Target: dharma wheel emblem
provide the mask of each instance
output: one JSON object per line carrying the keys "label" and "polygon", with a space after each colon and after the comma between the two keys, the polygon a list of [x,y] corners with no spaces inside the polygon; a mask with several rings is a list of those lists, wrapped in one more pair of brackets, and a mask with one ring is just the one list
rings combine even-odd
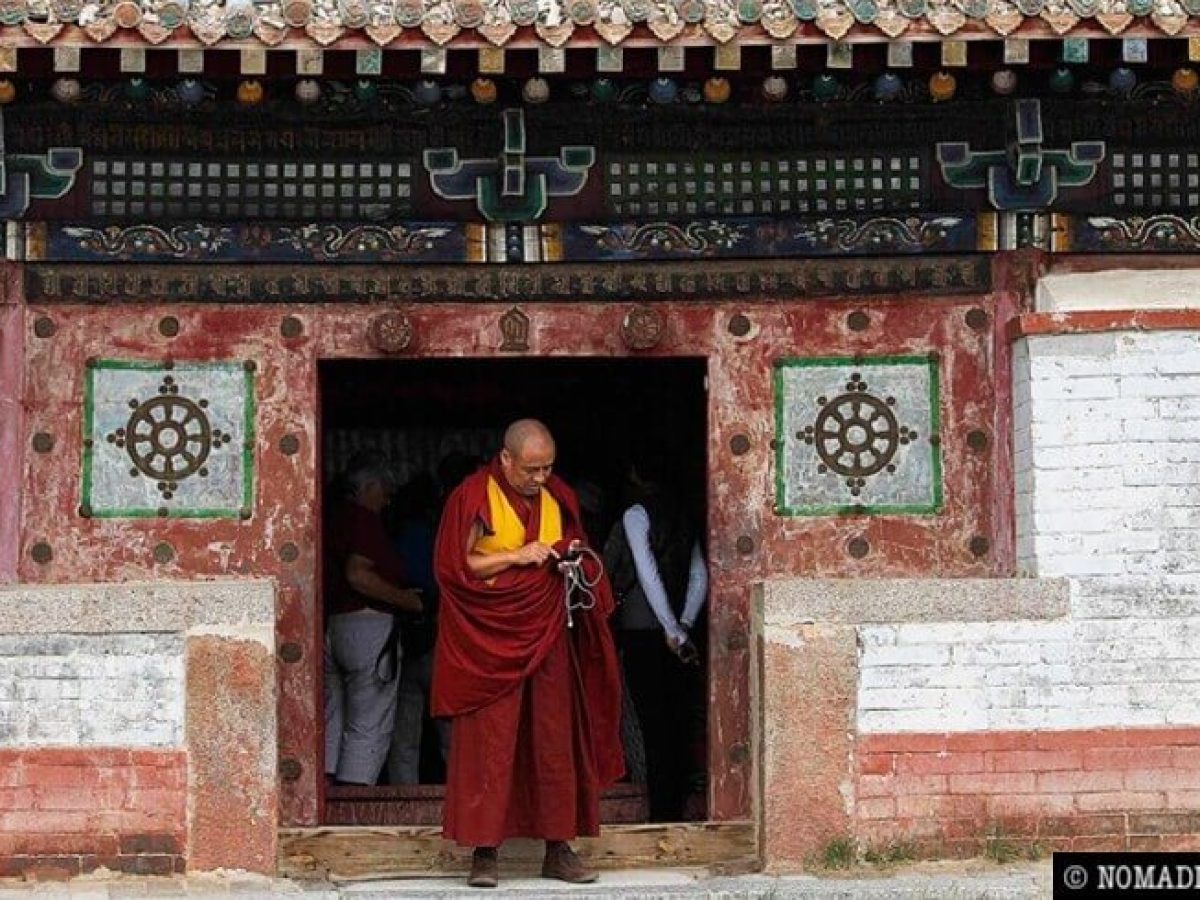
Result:
{"label": "dharma wheel emblem", "polygon": [[899,447],[917,439],[916,431],[899,423],[893,409],[896,403],[895,398],[888,396],[882,399],[868,392],[868,383],[855,371],[847,382],[845,392],[830,399],[817,397],[818,412],[813,424],[806,426],[796,434],[797,439],[814,446],[820,462],[817,467],[820,474],[833,473],[844,478],[852,496],[859,496],[866,483],[866,479],[883,471],[894,474],[896,467],[892,461]]}
{"label": "dharma wheel emblem", "polygon": [[108,442],[125,449],[132,463],[130,475],[134,477],[144,476],[156,482],[157,489],[164,499],[171,499],[182,480],[197,475],[205,478],[208,474],[206,463],[212,451],[230,443],[231,435],[213,427],[207,413],[208,401],[202,398],[195,400],[179,395],[179,387],[174,378],[169,375],[164,377],[156,396],[144,401],[134,398],[128,401],[132,411],[125,426],[105,435]]}

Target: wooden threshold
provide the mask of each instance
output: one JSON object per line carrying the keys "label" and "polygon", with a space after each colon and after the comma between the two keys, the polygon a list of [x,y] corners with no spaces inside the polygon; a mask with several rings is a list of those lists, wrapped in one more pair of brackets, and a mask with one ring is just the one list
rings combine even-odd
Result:
{"label": "wooden threshold", "polygon": [[[463,874],[469,869],[470,851],[442,839],[440,827],[321,827],[279,829],[278,874],[282,877],[344,881]],[[597,838],[581,838],[573,844],[587,862],[599,869],[667,867],[680,868],[704,868],[723,873],[748,872],[759,868],[755,825],[749,821],[666,824],[630,824],[603,826]],[[505,872],[529,874],[540,870],[543,848],[541,841],[516,840],[505,843],[500,858]]]}

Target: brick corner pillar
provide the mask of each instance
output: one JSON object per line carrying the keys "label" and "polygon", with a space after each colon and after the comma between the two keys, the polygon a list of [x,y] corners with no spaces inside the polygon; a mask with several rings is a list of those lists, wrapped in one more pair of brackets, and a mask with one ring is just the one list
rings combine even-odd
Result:
{"label": "brick corner pillar", "polygon": [[247,626],[214,634],[190,632],[187,639],[186,740],[188,755],[188,869],[194,871],[225,868],[273,875],[276,869],[278,817],[276,684],[273,630],[266,626]]}
{"label": "brick corner pillar", "polygon": [[854,625],[806,621],[785,591],[766,591],[762,604],[759,636],[761,719],[760,851],[765,872],[788,872],[810,867],[836,842],[849,840],[852,834],[854,722],[857,675],[856,631]]}

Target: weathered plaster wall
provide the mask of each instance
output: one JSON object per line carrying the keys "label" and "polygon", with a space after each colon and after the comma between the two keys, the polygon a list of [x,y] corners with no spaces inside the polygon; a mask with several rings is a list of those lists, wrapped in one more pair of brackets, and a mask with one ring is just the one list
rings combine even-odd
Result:
{"label": "weathered plaster wall", "polygon": [[[1100,289],[1086,310],[1019,313],[1005,330],[1013,345],[1015,525],[1020,570],[1035,577],[985,582],[806,582],[786,588],[767,583],[762,616],[764,696],[829,696],[828,683],[852,684],[853,709],[823,710],[824,724],[802,713],[795,728],[785,702],[764,703],[764,850],[772,866],[802,865],[835,839],[851,837],[864,852],[940,855],[978,854],[991,842],[1055,849],[1194,849],[1199,846],[1200,706],[1194,701],[1200,672],[1200,621],[1194,603],[1200,587],[1195,485],[1200,472],[1200,349],[1196,311],[1114,308],[1113,297]],[[835,765],[786,759],[794,743],[839,748]],[[784,827],[787,807],[821,810],[820,819],[798,830]],[[818,653],[839,663],[834,673],[806,663]],[[850,655],[822,645],[832,638],[857,649]],[[812,733],[825,727],[824,746]]]}
{"label": "weathered plaster wall", "polygon": [[[988,297],[902,298],[864,302],[660,304],[666,336],[648,355],[705,356],[709,364],[709,553],[712,565],[712,632],[711,816],[723,819],[747,817],[751,810],[749,583],[773,575],[994,575],[1010,571],[1004,524],[996,521],[996,462],[1002,443],[995,436],[993,314]],[[279,682],[282,816],[287,824],[316,823],[319,752],[317,564],[316,375],[320,359],[378,357],[367,337],[374,316],[395,306],[239,307],[131,304],[109,307],[48,305],[29,309],[30,319],[52,319],[54,336],[27,338],[26,431],[54,434],[55,451],[26,455],[22,490],[31,501],[22,519],[20,576],[30,582],[231,577],[274,578],[278,587]],[[80,515],[82,398],[89,357],[126,360],[253,361],[255,368],[254,496],[249,519],[87,518]],[[774,429],[773,362],[779,357],[935,354],[941,380],[940,431],[945,503],[940,515],[783,517],[774,514]],[[619,329],[631,307],[621,303],[525,304],[530,325],[527,356],[626,356]],[[499,321],[509,306],[445,304],[407,308],[415,335],[408,356],[504,356]],[[298,333],[280,334],[285,316],[298,321]],[[177,320],[178,332],[161,326],[167,313]]]}
{"label": "weathered plaster wall", "polygon": [[278,822],[273,588],[268,582],[232,582],[33,586],[0,588],[0,737],[0,875],[48,870],[72,875],[100,867],[149,875],[220,867],[273,873]]}

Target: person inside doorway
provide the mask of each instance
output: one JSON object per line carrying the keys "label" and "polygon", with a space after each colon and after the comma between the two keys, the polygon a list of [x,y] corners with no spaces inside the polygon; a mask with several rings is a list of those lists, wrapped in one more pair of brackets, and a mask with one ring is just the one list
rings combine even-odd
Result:
{"label": "person inside doorway", "polygon": [[593,604],[568,616],[564,558],[584,546],[580,510],[574,492],[552,473],[556,455],[555,442],[542,422],[521,419],[507,428],[501,452],[490,464],[467,478],[449,498],[439,527],[434,564],[442,599],[433,684],[433,713],[453,717],[443,835],[474,849],[469,885],[493,888],[498,882],[497,847],[509,837],[533,837],[547,841],[542,876],[579,884],[596,879],[568,843],[577,836],[598,834],[600,792],[621,776],[619,669],[607,619],[612,610],[612,592],[594,560],[581,564],[593,585]]}
{"label": "person inside doorway", "polygon": [[346,493],[334,506],[327,528],[329,554],[325,595],[327,618],[325,641],[325,766],[327,775],[341,784],[375,785],[386,761],[394,725],[399,679],[400,654],[395,612],[419,613],[422,609],[421,593],[409,584],[401,561],[387,536],[382,515],[393,493],[393,477],[380,460],[365,457],[352,464],[345,477]]}
{"label": "person inside doorway", "polygon": [[630,466],[624,508],[605,545],[604,560],[619,604],[616,619],[624,673],[642,737],[651,821],[681,821],[684,817],[692,763],[692,711],[702,679],[695,677],[701,656],[691,635],[707,597],[708,579],[696,518],[674,482],[666,453],[644,456]]}
{"label": "person inside doorway", "polygon": [[[388,759],[388,783],[392,785],[409,785],[421,783],[421,753],[428,697],[432,675],[438,593],[433,573],[433,541],[440,508],[437,485],[432,475],[422,472],[415,476],[398,490],[391,511],[393,541],[412,583],[422,591],[423,609],[419,614],[399,613],[402,660],[395,724]],[[442,764],[448,752],[448,724],[438,719],[435,724]]]}
{"label": "person inside doorway", "polygon": [[[393,529],[395,544],[414,583],[421,589],[425,608],[419,616],[402,616],[401,641],[404,654],[394,732],[388,760],[388,779],[390,785],[408,785],[442,780],[449,753],[450,722],[446,719],[427,717],[432,679],[439,593],[433,571],[434,537],[446,497],[483,463],[479,457],[460,451],[450,451],[438,462],[436,480],[426,472],[418,474],[399,490],[394,508]],[[430,723],[436,733],[438,764],[432,778],[422,776],[423,736]]]}

